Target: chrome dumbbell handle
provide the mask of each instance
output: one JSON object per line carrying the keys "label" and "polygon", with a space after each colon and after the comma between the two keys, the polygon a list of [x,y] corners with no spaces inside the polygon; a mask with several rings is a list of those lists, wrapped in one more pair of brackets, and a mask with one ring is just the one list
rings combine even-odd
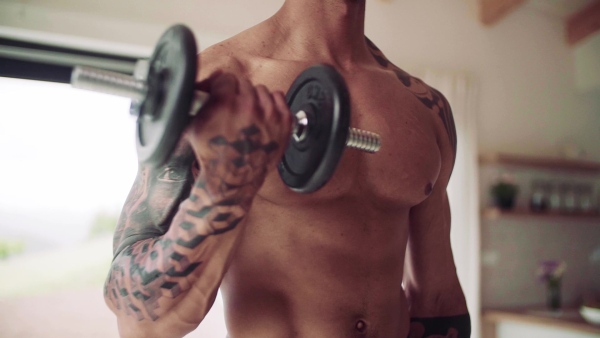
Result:
{"label": "chrome dumbbell handle", "polygon": [[[91,67],[77,66],[72,73],[71,80],[72,87],[128,98],[136,102],[140,102],[144,100],[147,93],[147,88],[146,81],[130,76],[115,72],[97,69]],[[381,140],[378,134],[363,130],[354,128],[350,128],[346,142],[346,146],[370,153],[375,153],[381,148]],[[293,131],[293,137],[298,141],[303,140],[308,134],[309,125],[307,114],[301,110],[294,114]],[[201,91],[196,91],[195,98],[190,111],[190,115],[195,115],[200,109],[204,102],[208,100],[208,94]]]}
{"label": "chrome dumbbell handle", "polygon": [[71,75],[71,83],[74,88],[89,90],[112,95],[128,98],[134,101],[141,101],[145,98],[147,91],[147,86],[145,81],[120,73],[82,66],[76,66]]}

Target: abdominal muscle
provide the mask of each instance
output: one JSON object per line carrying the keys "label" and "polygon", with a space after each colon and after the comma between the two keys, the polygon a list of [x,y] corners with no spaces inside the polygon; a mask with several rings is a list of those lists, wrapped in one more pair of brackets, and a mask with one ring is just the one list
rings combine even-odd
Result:
{"label": "abdominal muscle", "polygon": [[408,209],[393,210],[378,210],[365,204],[365,197],[340,197],[333,200],[303,203],[301,197],[292,205],[278,205],[258,195],[254,202],[236,253],[221,286],[225,307],[225,316],[230,338],[273,337],[407,337],[409,321],[407,302],[401,286],[408,229]]}

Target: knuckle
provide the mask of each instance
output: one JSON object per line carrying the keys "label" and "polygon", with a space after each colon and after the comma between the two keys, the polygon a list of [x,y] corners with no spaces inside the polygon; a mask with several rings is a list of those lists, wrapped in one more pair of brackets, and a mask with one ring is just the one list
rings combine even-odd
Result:
{"label": "knuckle", "polygon": [[268,91],[265,85],[261,84],[260,84],[256,86],[256,89],[259,91],[264,92],[268,92]]}
{"label": "knuckle", "polygon": [[254,98],[248,95],[240,95],[236,100],[237,106],[241,113],[242,112],[249,112],[254,110],[256,106],[256,102]]}

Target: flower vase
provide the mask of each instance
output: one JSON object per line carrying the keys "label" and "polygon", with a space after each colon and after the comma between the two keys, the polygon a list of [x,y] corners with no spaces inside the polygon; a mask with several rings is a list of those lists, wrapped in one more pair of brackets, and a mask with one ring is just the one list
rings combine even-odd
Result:
{"label": "flower vase", "polygon": [[556,311],[560,310],[561,306],[561,280],[552,278],[548,280],[547,285],[547,306],[549,310]]}

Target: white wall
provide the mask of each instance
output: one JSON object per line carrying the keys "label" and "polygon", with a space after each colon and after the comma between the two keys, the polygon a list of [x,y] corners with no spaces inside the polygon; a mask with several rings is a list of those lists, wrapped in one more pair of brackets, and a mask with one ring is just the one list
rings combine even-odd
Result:
{"label": "white wall", "polygon": [[600,34],[595,34],[579,43],[575,51],[576,69],[576,76],[578,88],[584,91],[596,90],[600,85]]}

